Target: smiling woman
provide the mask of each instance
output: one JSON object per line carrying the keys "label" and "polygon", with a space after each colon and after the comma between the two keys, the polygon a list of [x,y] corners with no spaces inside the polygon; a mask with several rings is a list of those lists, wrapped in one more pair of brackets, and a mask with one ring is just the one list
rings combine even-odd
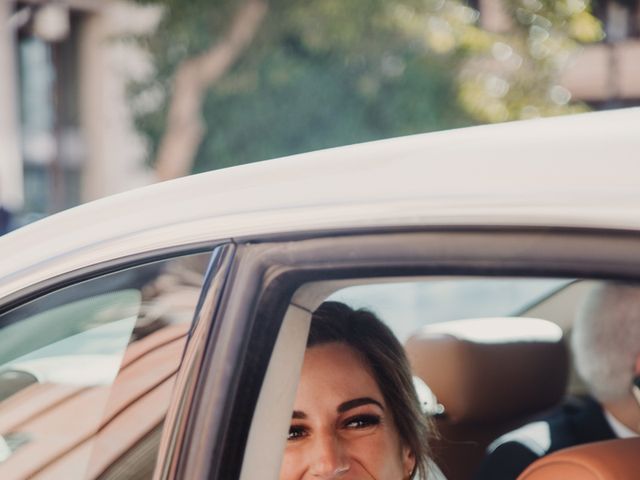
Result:
{"label": "smiling woman", "polygon": [[391,331],[372,313],[361,310],[355,311],[339,302],[325,302],[314,313],[292,416],[292,420],[279,480],[299,480],[307,478],[373,478],[377,480],[409,480],[418,473],[420,478],[426,478],[428,454],[428,422],[421,409],[413,384],[407,360],[400,344]]}

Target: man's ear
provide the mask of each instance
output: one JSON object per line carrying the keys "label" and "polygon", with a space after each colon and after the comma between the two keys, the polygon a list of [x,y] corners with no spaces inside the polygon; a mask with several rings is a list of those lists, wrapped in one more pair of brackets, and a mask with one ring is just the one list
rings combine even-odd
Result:
{"label": "man's ear", "polygon": [[402,449],[403,471],[405,479],[410,479],[415,470],[416,466],[416,458],[414,453],[409,447],[405,446]]}

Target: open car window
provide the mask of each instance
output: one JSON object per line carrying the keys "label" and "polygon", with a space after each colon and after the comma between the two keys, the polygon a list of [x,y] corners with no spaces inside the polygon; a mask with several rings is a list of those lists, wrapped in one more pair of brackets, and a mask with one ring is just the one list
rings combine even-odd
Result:
{"label": "open car window", "polygon": [[[227,284],[215,324],[219,327],[206,368],[225,373],[224,378],[201,374],[200,402],[185,437],[191,441],[183,450],[185,476],[223,478],[278,478],[292,413],[312,312],[326,299],[346,288],[401,283],[455,280],[558,281],[557,289],[541,290],[512,307],[528,317],[557,302],[562,309],[531,323],[518,318],[504,318],[478,331],[485,332],[508,325],[513,334],[496,340],[475,338],[461,345],[465,347],[414,365],[429,365],[446,388],[464,385],[461,391],[442,392],[432,377],[423,379],[446,409],[437,422],[469,420],[469,427],[485,437],[475,442],[472,435],[442,437],[473,451],[474,459],[454,465],[472,470],[491,441],[531,415],[558,404],[564,396],[567,378],[566,330],[560,321],[570,319],[594,282],[630,278],[637,272],[637,240],[631,236],[613,236],[606,232],[542,231],[458,231],[444,232],[399,232],[248,243],[239,247],[233,261],[238,263]],[[394,330],[402,318],[376,311]],[[437,298],[438,302],[469,303],[468,296]],[[501,314],[497,311],[470,314],[467,318],[472,321]],[[537,369],[534,381],[519,372],[530,367]],[[439,328],[436,337],[442,341],[456,338]],[[488,353],[487,362],[465,355],[466,348],[474,355]],[[448,321],[434,323],[421,322],[416,328],[446,325]],[[518,366],[504,376],[493,368]],[[229,395],[215,397],[222,387]],[[524,380],[525,388],[516,387],[514,382]],[[489,372],[491,378],[483,379],[479,372]],[[502,403],[514,400],[507,410]],[[553,328],[538,328],[541,322]],[[440,466],[451,466],[451,459]]]}
{"label": "open car window", "polygon": [[[536,411],[553,405],[548,399],[552,397],[559,402],[565,389],[582,392],[584,387],[571,373],[568,378],[562,373],[567,367],[563,366],[571,321],[584,297],[599,282],[561,278],[509,277],[431,277],[373,279],[354,279],[349,287],[350,280],[321,282],[305,285],[299,290],[285,316],[265,378],[265,386],[278,385],[277,389],[263,388],[254,418],[268,418],[269,430],[251,429],[246,451],[263,460],[245,464],[241,478],[247,480],[257,473],[252,469],[270,463],[272,471],[277,471],[295,390],[297,383],[297,375],[301,367],[311,317],[310,311],[299,306],[310,306],[309,299],[317,292],[315,303],[325,300],[341,301],[353,308],[368,308],[387,324],[403,344],[414,334],[426,326],[432,325],[434,334],[449,332],[491,348],[493,344],[543,341],[538,351],[523,351],[523,363],[546,354],[545,347],[551,353],[544,358],[543,367],[559,370],[546,380],[553,386],[538,399],[532,398],[519,407],[515,405],[512,421],[522,421]],[[427,385],[427,390],[421,394],[424,401],[439,407],[430,411],[429,416],[439,412],[435,425],[449,435],[448,414],[462,408],[455,404],[439,405],[436,393]],[[444,356],[435,369],[462,375],[462,379],[451,379],[456,386],[468,375],[448,365],[454,357]],[[428,467],[432,469],[431,478],[441,479],[437,460],[442,460],[447,468],[449,459],[436,455]],[[505,420],[492,422],[490,418],[485,428],[488,435],[495,435],[504,428]],[[274,431],[278,431],[283,442],[265,447],[269,438],[273,438]],[[477,462],[480,449],[474,453],[473,461]],[[274,410],[274,404],[289,406]],[[319,297],[332,290],[336,290],[325,298]],[[481,420],[476,428],[483,429]],[[516,351],[513,358],[520,358]],[[480,435],[483,443],[488,440]],[[413,375],[420,377],[418,370]]]}

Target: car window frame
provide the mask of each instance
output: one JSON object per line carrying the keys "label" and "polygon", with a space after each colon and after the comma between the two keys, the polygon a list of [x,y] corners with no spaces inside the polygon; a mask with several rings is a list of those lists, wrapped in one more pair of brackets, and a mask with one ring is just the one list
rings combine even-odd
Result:
{"label": "car window frame", "polygon": [[195,396],[197,381],[203,374],[205,348],[218,317],[217,313],[222,296],[228,281],[231,266],[235,255],[236,245],[231,241],[215,246],[219,253],[212,261],[205,276],[200,298],[195,310],[194,318],[180,368],[177,374],[173,393],[166,417],[153,478],[176,478],[178,468],[185,442],[185,438],[190,427],[188,419],[198,400]]}
{"label": "car window frame", "polygon": [[204,364],[196,383],[193,413],[182,446],[176,476],[180,478],[239,479],[245,457],[245,450],[263,380],[284,315],[296,291],[302,286],[316,281],[349,278],[427,275],[462,275],[590,278],[625,280],[640,280],[640,244],[637,231],[607,229],[501,227],[443,227],[389,232],[379,230],[320,234],[317,239],[303,236],[261,239],[245,239],[245,243],[239,243],[229,277],[204,354]]}

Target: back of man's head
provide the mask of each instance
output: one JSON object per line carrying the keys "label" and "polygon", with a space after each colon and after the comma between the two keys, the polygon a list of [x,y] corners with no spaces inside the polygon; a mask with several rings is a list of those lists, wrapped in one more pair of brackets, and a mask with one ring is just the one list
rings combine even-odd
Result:
{"label": "back of man's head", "polygon": [[596,287],[583,304],[580,309],[574,323],[571,342],[576,369],[589,388],[593,396],[602,403],[618,400],[630,394],[637,359],[640,352],[640,285],[620,282],[608,282]]}

